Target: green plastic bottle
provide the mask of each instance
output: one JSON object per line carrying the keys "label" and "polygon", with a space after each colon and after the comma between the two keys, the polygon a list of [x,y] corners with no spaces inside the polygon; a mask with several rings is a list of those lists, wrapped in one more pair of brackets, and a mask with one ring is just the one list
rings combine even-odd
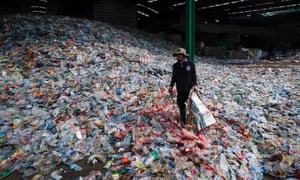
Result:
{"label": "green plastic bottle", "polygon": [[148,159],[145,159],[145,166],[150,166],[151,165],[153,161],[158,160],[160,157],[157,151],[152,151],[150,156],[146,158]]}

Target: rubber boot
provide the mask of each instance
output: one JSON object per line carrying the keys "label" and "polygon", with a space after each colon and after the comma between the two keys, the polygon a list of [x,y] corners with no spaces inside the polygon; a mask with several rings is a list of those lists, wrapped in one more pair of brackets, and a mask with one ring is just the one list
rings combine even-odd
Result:
{"label": "rubber boot", "polygon": [[186,108],[180,108],[180,112],[181,124],[182,126],[186,124]]}

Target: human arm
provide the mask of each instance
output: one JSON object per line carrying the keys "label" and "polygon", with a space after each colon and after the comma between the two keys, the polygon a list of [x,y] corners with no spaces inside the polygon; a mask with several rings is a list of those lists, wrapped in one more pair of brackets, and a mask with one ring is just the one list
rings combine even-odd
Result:
{"label": "human arm", "polygon": [[175,84],[175,78],[174,65],[172,68],[172,74],[171,81],[169,87],[169,88],[168,91],[169,89],[169,94],[172,95],[173,95],[173,88]]}
{"label": "human arm", "polygon": [[197,77],[195,65],[193,62],[192,69],[192,79],[193,91],[197,92],[199,90],[197,86]]}
{"label": "human arm", "polygon": [[196,64],[192,63],[192,84],[193,86],[197,86],[197,77],[195,65]]}

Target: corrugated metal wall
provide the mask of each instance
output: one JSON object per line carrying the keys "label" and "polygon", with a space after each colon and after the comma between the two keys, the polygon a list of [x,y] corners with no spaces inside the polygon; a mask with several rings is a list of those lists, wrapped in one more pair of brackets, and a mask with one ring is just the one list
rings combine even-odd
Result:
{"label": "corrugated metal wall", "polygon": [[94,3],[94,15],[96,20],[102,21],[110,24],[127,26],[136,27],[136,5],[135,0],[95,0]]}

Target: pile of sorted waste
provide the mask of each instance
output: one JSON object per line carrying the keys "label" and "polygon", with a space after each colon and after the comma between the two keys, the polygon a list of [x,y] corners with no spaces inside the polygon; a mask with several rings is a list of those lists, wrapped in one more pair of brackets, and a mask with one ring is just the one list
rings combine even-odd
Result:
{"label": "pile of sorted waste", "polygon": [[[136,31],[124,31],[101,22],[67,17],[22,15],[1,16],[0,43],[0,65],[1,69],[0,90],[0,168],[1,178],[8,178],[14,173],[20,173],[22,178],[49,179],[63,179],[67,176],[59,166],[63,165],[72,171],[81,172],[86,170],[77,163],[86,158],[89,164],[100,168],[80,177],[85,178],[121,179],[126,178],[138,179],[146,178],[195,179],[199,178],[216,179],[262,179],[264,174],[286,178],[300,177],[300,130],[299,126],[300,112],[300,67],[289,67],[284,69],[260,68],[243,68],[209,64],[199,57],[195,58],[199,88],[198,94],[217,120],[217,124],[207,127],[199,132],[190,127],[183,128],[178,125],[178,115],[176,102],[168,93],[167,88],[170,81],[172,65],[175,61],[171,55],[176,46],[166,41],[162,41],[154,36]],[[194,127],[194,119],[189,123]]]}

